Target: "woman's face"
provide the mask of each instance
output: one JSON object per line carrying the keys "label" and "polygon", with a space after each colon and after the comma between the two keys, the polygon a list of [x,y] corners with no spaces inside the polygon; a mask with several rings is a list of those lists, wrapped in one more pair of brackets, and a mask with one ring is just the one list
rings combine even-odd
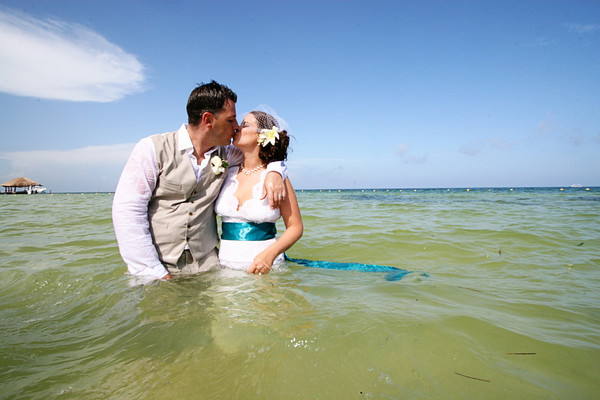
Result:
{"label": "woman's face", "polygon": [[233,143],[237,148],[244,147],[253,147],[258,146],[258,142],[257,142],[259,130],[258,126],[258,122],[255,117],[251,114],[247,114],[244,119],[240,125],[240,131],[236,133],[233,139]]}

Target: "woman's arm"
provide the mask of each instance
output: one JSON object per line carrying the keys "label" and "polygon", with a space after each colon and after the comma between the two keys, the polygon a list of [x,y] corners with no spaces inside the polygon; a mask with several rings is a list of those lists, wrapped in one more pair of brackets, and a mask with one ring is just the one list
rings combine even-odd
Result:
{"label": "woman's arm", "polygon": [[275,258],[282,253],[291,247],[295,242],[299,240],[303,233],[303,225],[299,207],[295,192],[288,177],[284,183],[288,195],[282,203],[280,207],[281,214],[287,230],[272,244],[266,249],[257,255],[254,259],[252,265],[248,268],[247,272],[257,274],[265,274],[269,272]]}

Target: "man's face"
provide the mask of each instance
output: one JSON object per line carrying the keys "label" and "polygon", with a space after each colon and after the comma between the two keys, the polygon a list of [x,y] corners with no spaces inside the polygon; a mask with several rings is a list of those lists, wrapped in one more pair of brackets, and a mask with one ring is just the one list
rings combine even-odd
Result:
{"label": "man's face", "polygon": [[239,128],[236,117],[236,111],[235,104],[232,100],[227,100],[224,105],[224,109],[218,112],[213,123],[213,136],[215,139],[217,145],[229,145],[235,133]]}

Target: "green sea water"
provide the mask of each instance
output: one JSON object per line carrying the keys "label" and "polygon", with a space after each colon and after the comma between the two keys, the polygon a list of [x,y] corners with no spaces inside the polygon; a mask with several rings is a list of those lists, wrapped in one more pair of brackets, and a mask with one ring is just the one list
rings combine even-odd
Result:
{"label": "green sea water", "polygon": [[289,269],[260,277],[225,271],[141,285],[129,277],[118,252],[111,221],[112,194],[0,195],[0,399],[19,399],[525,399],[597,399],[600,386],[600,188],[511,188],[503,189],[298,191],[305,228],[304,236],[288,253],[291,258],[390,265],[414,272],[397,281],[386,281],[385,274],[319,269],[290,264]]}

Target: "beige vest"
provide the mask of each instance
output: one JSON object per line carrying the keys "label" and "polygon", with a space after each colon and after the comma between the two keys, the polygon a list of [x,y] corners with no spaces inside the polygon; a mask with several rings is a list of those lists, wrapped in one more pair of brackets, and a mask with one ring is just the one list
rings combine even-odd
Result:
{"label": "beige vest", "polygon": [[[148,211],[151,234],[161,262],[167,265],[175,266],[187,243],[195,260],[199,260],[216,247],[218,240],[214,203],[218,195],[226,173],[215,175],[209,162],[203,170],[200,182],[196,182],[196,177],[188,155],[185,150],[178,150],[177,131],[151,136],[155,147],[157,163],[159,171],[156,188],[150,200]],[[217,151],[211,154],[211,159],[215,154],[225,160],[225,147],[218,147]]]}

